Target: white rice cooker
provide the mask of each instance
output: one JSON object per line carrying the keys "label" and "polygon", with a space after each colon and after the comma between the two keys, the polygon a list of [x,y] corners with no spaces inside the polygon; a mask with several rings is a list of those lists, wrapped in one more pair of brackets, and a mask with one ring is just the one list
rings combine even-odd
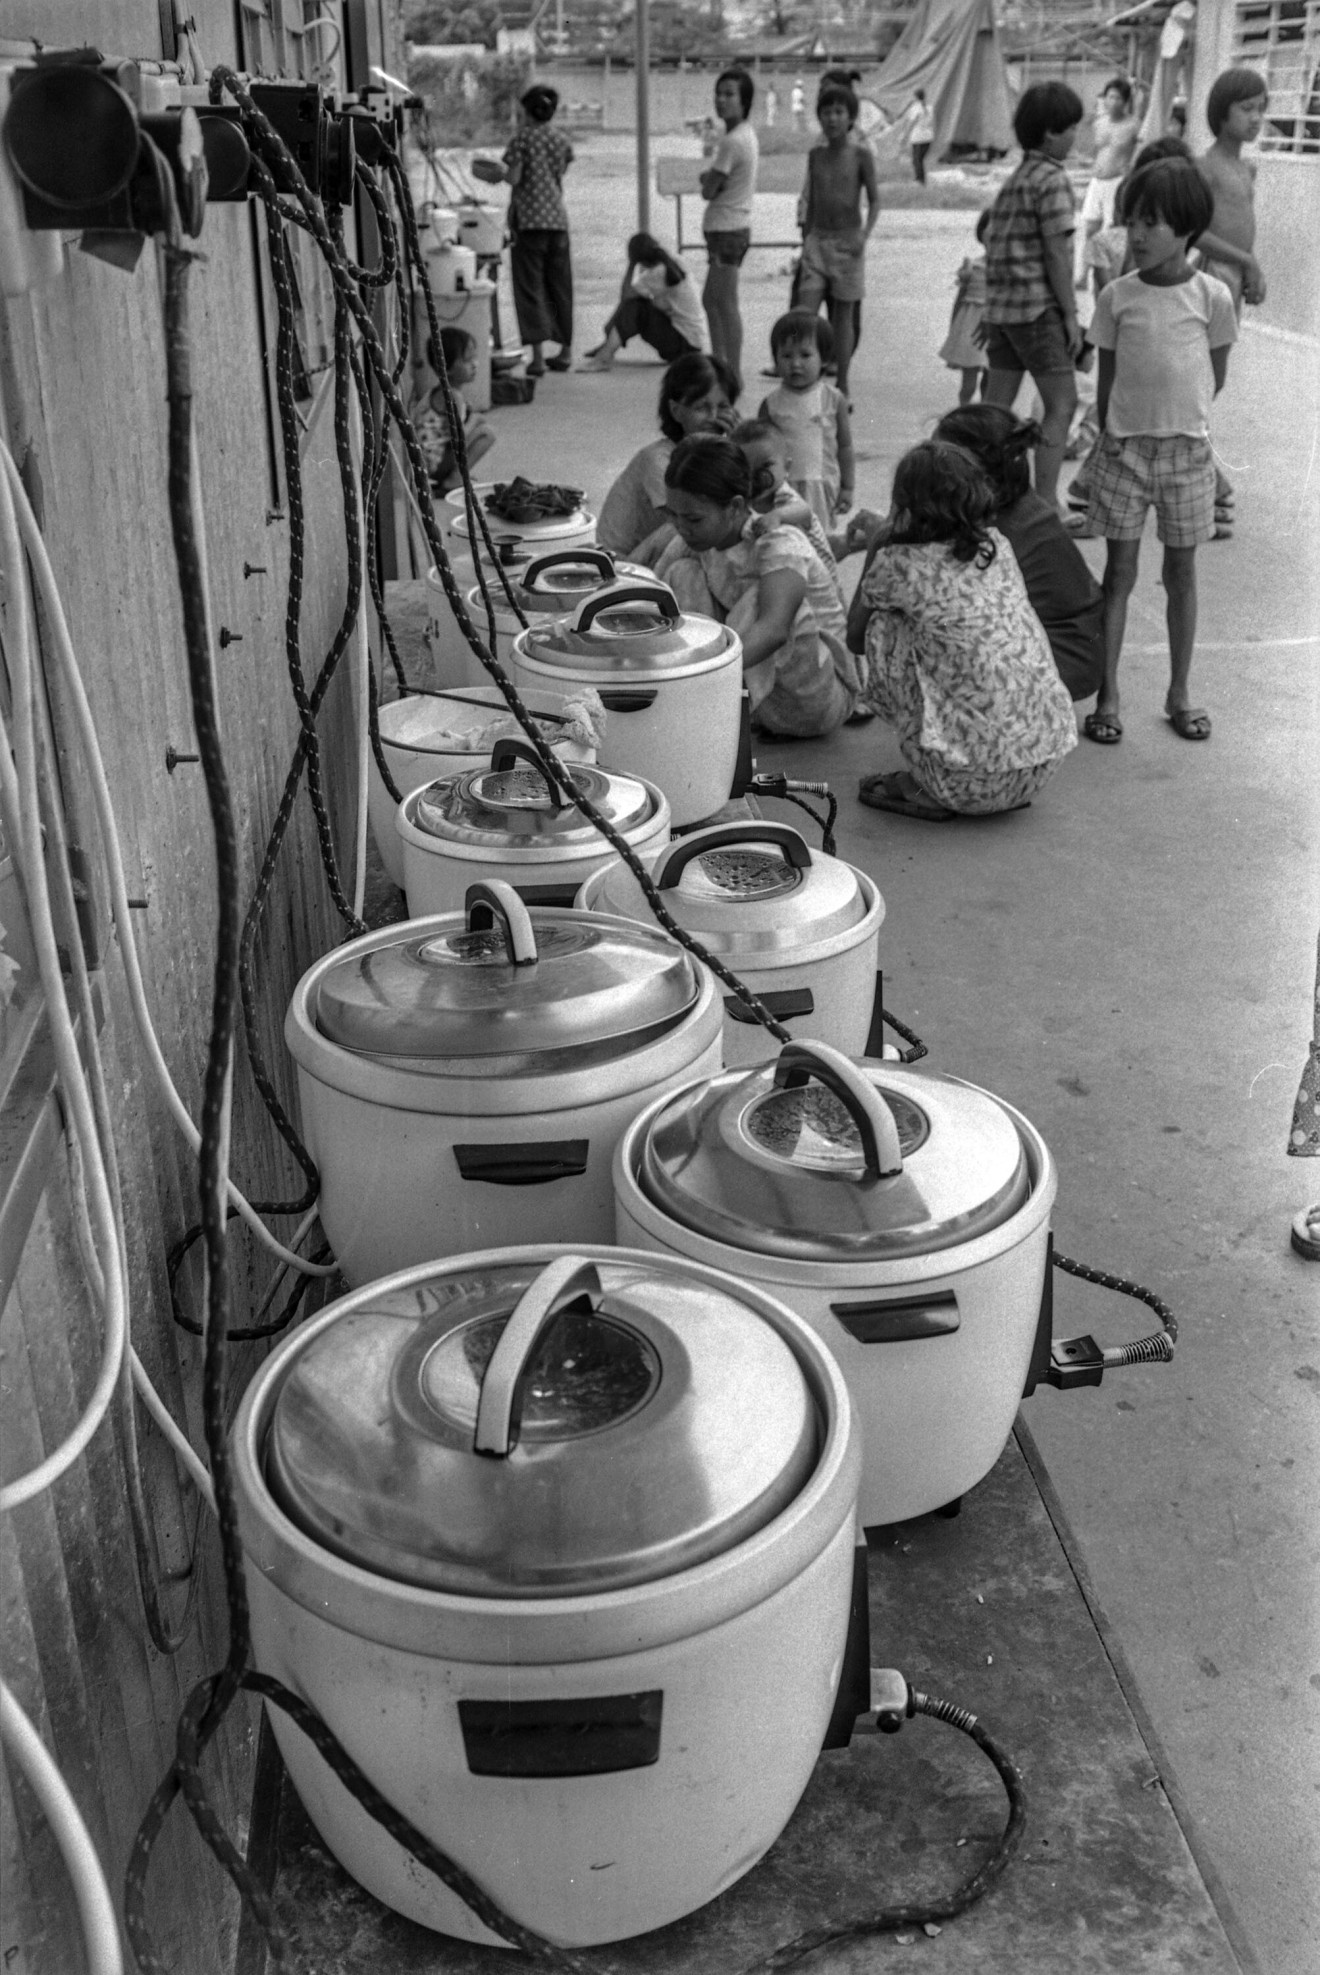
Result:
{"label": "white rice cooker", "polygon": [[298,983],[286,1017],[285,1040],[297,1064],[303,1134],[321,1173],[320,1218],[346,1279],[358,1284],[402,1266],[513,1239],[606,1240],[612,1233],[611,1157],[621,1131],[654,1093],[720,1069],[721,1009],[713,984],[677,944],[654,928],[556,909],[528,911],[507,883],[472,886],[463,911],[392,926],[349,943],[320,960]]}
{"label": "white rice cooker", "polygon": [[[534,554],[595,545],[596,515],[582,505],[562,514],[511,521],[490,510],[489,501],[500,482],[474,482],[472,492],[484,515],[496,551],[509,542]],[[474,554],[474,544],[468,516],[465,491],[461,487],[444,495],[447,534],[454,540],[456,553]]]}
{"label": "white rice cooker", "polygon": [[479,257],[491,257],[502,253],[505,240],[505,211],[478,199],[460,202],[458,209],[458,232],[461,242]]}
{"label": "white rice cooker", "polygon": [[735,632],[711,618],[682,611],[669,587],[653,579],[646,582],[620,581],[593,592],[568,619],[522,631],[513,643],[513,669],[520,688],[562,690],[570,683],[592,686],[600,694],[610,717],[600,756],[602,765],[648,778],[665,790],[678,828],[706,819],[728,801],[737,763],[743,674],[741,641]]}
{"label": "white rice cooker", "polygon": [[427,280],[433,295],[437,298],[451,298],[469,292],[476,278],[476,256],[470,247],[450,241],[443,241],[427,252],[425,261]]}
{"label": "white rice cooker", "polygon": [[[383,756],[401,797],[438,777],[454,775],[486,764],[498,739],[518,737],[522,732],[497,686],[489,685],[454,691],[411,690],[408,696],[378,708],[378,728]],[[547,694],[529,696],[526,702],[543,739],[564,761],[594,761],[605,714],[594,694],[580,693],[574,696]],[[369,813],[374,839],[387,875],[399,888],[404,884],[403,844],[395,828],[396,802],[387,790],[373,751],[369,758]]]}
{"label": "white rice cooker", "polygon": [[[344,1298],[286,1338],[248,1385],[233,1430],[234,1470],[256,1665],[305,1696],[382,1794],[458,1863],[516,1920],[566,1947],[621,1940],[665,1925],[707,1902],[750,1870],[784,1828],[816,1764],[840,1676],[848,1627],[859,1455],[846,1386],[820,1340],[775,1298],[690,1263],[617,1248],[508,1247],[394,1275]],[[469,1941],[501,1941],[366,1815],[287,1716],[272,1708],[270,1722],[301,1799],[330,1850],[372,1894],[416,1922]]]}
{"label": "white rice cooker", "polygon": [[[874,999],[880,926],[886,909],[878,888],[864,872],[808,846],[798,830],[776,823],[751,821],[698,830],[646,861],[672,917],[741,978],[794,1036],[826,1042],[848,1054],[864,1054]],[[651,921],[651,913],[633,873],[617,858],[588,880],[577,897],[580,908]],[[780,1045],[735,996],[725,991],[724,1064],[731,1069],[775,1055]]]}
{"label": "white rice cooker", "polygon": [[[486,513],[492,548],[510,578],[538,556],[595,546],[596,516],[581,506],[569,514],[516,524]],[[441,684],[484,683],[488,676],[460,631],[437,568],[432,565],[426,577],[429,606],[426,636]],[[447,494],[441,506],[455,580],[464,596],[476,583],[478,557],[483,568],[490,571],[488,582],[494,601],[505,595],[491,566],[490,553],[478,529],[475,541],[468,520],[463,489]],[[471,613],[481,636],[488,641],[484,605]],[[476,483],[474,493],[483,506],[497,483]]]}
{"label": "white rice cooker", "polygon": [[953,1504],[991,1469],[1006,1443],[1026,1382],[1045,1284],[1056,1171],[1045,1143],[1022,1114],[981,1088],[926,1070],[852,1059],[818,1043],[791,1043],[771,1066],[729,1074],[656,1098],[620,1140],[615,1162],[618,1240],[703,1261],[777,1294],[812,1325],[843,1368],[862,1425],[864,1461],[859,1513],[866,1526],[903,1520]]}
{"label": "white rice cooker", "polygon": [[[527,622],[541,626],[572,614],[583,600],[605,585],[626,577],[635,581],[650,581],[650,572],[642,565],[618,560],[605,550],[596,547],[552,552],[507,572],[513,603],[497,577],[488,578],[487,587],[493,608],[495,633],[492,649],[506,669],[511,666],[513,641]],[[471,616],[489,642],[489,621],[481,586],[475,583],[467,592],[466,601]],[[472,663],[484,671],[468,647]]]}
{"label": "white rice cooker", "polygon": [[[468,884],[477,879],[499,877],[540,901],[571,905],[581,884],[615,853],[591,821],[548,780],[532,747],[522,739],[498,741],[487,766],[412,790],[396,810],[395,827],[403,845],[404,885],[412,917],[461,908]],[[567,768],[574,788],[639,852],[664,847],[670,836],[670,807],[660,790],[642,779],[583,764]]]}

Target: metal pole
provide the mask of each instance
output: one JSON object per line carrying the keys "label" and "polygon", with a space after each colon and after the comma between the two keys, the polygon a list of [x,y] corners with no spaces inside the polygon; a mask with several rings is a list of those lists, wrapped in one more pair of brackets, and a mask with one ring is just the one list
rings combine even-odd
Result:
{"label": "metal pole", "polygon": [[635,0],[636,160],[638,231],[651,231],[650,198],[650,128],[649,73],[650,51],[649,22],[649,0]]}

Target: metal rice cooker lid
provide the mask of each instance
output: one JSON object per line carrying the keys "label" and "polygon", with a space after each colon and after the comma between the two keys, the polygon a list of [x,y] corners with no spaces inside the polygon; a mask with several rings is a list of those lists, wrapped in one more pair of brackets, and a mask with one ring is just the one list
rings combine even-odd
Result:
{"label": "metal rice cooker lid", "polygon": [[512,587],[523,610],[531,614],[563,616],[571,614],[584,599],[602,587],[626,577],[632,583],[652,581],[650,571],[643,566],[618,559],[602,547],[573,547],[536,556],[521,569]]}
{"label": "metal rice cooker lid", "polygon": [[532,626],[524,633],[528,655],[547,664],[575,668],[638,670],[655,673],[686,666],[729,650],[732,634],[712,618],[682,611],[671,589],[659,581],[622,579],[598,588],[584,600],[568,620]]}
{"label": "metal rice cooker lid", "polygon": [[[812,851],[798,831],[783,824],[754,821],[713,826],[693,832],[661,853],[652,866],[653,877],[673,918],[717,952],[802,948],[848,930],[866,917],[867,903],[853,867],[839,859]],[[626,915],[639,911],[639,887],[620,861],[608,867],[594,902],[599,910]]]}
{"label": "metal rice cooker lid", "polygon": [[535,1073],[537,1059],[552,1051],[557,1069],[630,1041],[635,1047],[679,1023],[701,993],[696,968],[680,946],[657,929],[560,910],[530,912],[511,885],[496,881],[469,886],[464,912],[434,919],[421,937],[405,928],[398,940],[346,956],[320,976],[310,1012],[320,1032],[344,1049],[421,1064],[443,1062],[465,1074]]}
{"label": "metal rice cooker lid", "polygon": [[1025,1152],[1015,1120],[996,1098],[975,1086],[870,1060],[857,1061],[820,1042],[788,1043],[773,1064],[687,1086],[658,1111],[642,1143],[638,1181],[647,1198],[680,1225],[738,1248],[799,1259],[849,1261],[931,1253],[963,1243],[1004,1223],[1024,1204],[1031,1186]]}
{"label": "metal rice cooker lid", "polygon": [[[430,783],[418,796],[414,813],[417,828],[425,834],[457,844],[508,846],[512,852],[577,852],[600,841],[595,825],[548,780],[534,749],[523,740],[509,739],[497,742],[489,766]],[[654,815],[654,797],[640,779],[582,764],[563,764],[575,788],[622,833],[640,828]]]}
{"label": "metal rice cooker lid", "polygon": [[801,1492],[816,1464],[819,1429],[811,1393],[792,1349],[736,1292],[671,1271],[662,1259],[593,1261],[569,1254],[544,1265],[525,1260],[439,1272],[434,1279],[362,1299],[293,1358],[274,1405],[266,1450],[267,1483],[284,1513],[325,1548],[378,1574],[439,1590],[486,1597],[542,1598],[620,1588],[666,1576],[721,1554],[765,1526]]}

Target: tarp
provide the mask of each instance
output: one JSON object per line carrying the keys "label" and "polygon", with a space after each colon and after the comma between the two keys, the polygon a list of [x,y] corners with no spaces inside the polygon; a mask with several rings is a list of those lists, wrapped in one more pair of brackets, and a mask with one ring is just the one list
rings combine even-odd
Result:
{"label": "tarp", "polygon": [[891,119],[898,120],[911,105],[916,88],[923,88],[936,125],[932,153],[938,157],[954,145],[1004,152],[1012,146],[1012,97],[999,38],[994,0],[917,0],[915,11],[866,92]]}

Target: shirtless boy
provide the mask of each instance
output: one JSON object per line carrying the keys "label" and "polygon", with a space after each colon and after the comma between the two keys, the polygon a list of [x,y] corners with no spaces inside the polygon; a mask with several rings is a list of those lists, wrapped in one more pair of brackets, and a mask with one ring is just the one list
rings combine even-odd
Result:
{"label": "shirtless boy", "polygon": [[[816,109],[825,142],[808,152],[804,243],[797,287],[797,307],[814,314],[823,299],[828,305],[840,393],[847,399],[849,370],[855,346],[856,303],[863,297],[866,247],[880,212],[874,155],[851,140],[859,102],[850,86],[830,83],[821,90]],[[865,191],[868,213],[863,224],[861,205]]]}
{"label": "shirtless boy", "polygon": [[1213,219],[1199,243],[1204,270],[1226,282],[1240,316],[1242,303],[1259,304],[1265,300],[1265,281],[1254,255],[1255,229],[1254,199],[1255,163],[1242,157],[1243,146],[1258,138],[1268,104],[1267,84],[1259,74],[1246,68],[1229,68],[1210,86],[1205,115],[1215,140],[1199,161],[1199,168],[1210,185],[1214,199]]}

